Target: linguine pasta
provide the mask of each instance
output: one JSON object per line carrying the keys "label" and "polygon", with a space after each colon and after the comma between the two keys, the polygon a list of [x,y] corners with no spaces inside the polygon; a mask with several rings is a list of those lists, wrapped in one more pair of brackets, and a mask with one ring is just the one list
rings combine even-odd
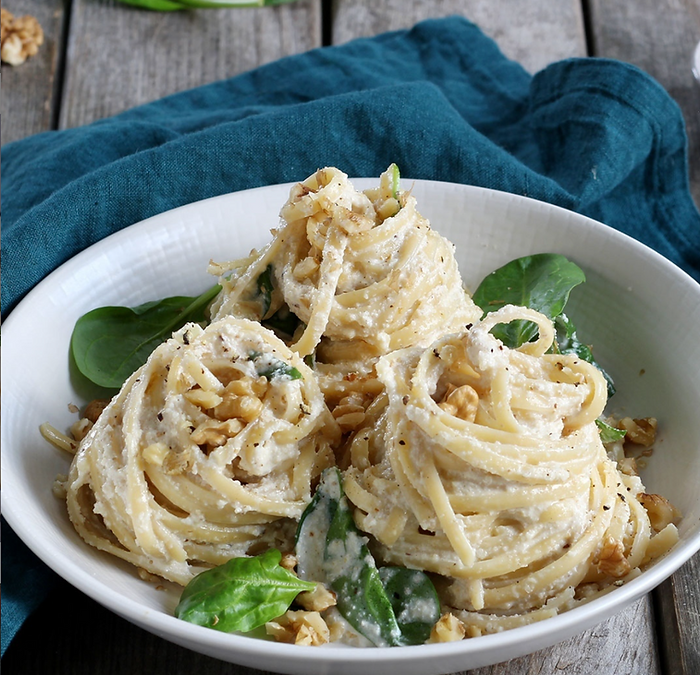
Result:
{"label": "linguine pasta", "polygon": [[151,573],[184,585],[199,571],[267,545],[289,546],[296,522],[311,497],[312,482],[333,460],[332,448],[340,435],[310,369],[276,337],[253,321],[226,317],[203,328],[191,323],[154,351],[145,365],[131,376],[80,444],[65,485],[69,515],[80,535],[89,543],[126,560]]}
{"label": "linguine pasta", "polygon": [[[638,498],[645,492],[639,477],[622,474],[603,446],[595,424],[607,401],[606,382],[597,368],[573,355],[547,354],[553,338],[550,320],[533,310],[506,305],[463,333],[442,338],[426,349],[414,348],[395,352],[379,360],[379,378],[387,390],[382,414],[353,438],[344,484],[349,498],[357,508],[356,519],[361,529],[376,538],[379,556],[384,562],[422,569],[440,575],[443,599],[475,636],[550,616],[616,581],[632,578],[642,564],[659,554],[658,542],[674,542],[678,533],[670,522],[657,534]],[[539,324],[538,340],[510,350],[488,332],[492,326],[520,318]]]}

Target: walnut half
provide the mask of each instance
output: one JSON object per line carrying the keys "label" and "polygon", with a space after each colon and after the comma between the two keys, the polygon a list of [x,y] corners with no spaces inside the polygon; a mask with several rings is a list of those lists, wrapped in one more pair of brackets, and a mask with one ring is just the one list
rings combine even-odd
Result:
{"label": "walnut half", "polygon": [[30,15],[17,17],[3,8],[0,11],[1,15],[0,24],[1,28],[0,35],[0,56],[3,62],[13,66],[19,65],[25,62],[28,57],[33,56],[37,53],[44,40],[44,33],[36,18]]}
{"label": "walnut half", "polygon": [[680,517],[680,512],[663,496],[656,494],[641,493],[637,498],[647,511],[652,529],[658,533],[670,524],[676,522]]}
{"label": "walnut half", "polygon": [[303,645],[318,646],[329,642],[330,636],[328,626],[318,611],[294,611],[290,610],[280,617],[265,624],[266,632],[278,641]]}

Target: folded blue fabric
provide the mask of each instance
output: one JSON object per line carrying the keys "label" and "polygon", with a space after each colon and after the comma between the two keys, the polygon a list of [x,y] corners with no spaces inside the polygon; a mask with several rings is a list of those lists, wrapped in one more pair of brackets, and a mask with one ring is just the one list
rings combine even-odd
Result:
{"label": "folded blue fabric", "polygon": [[[587,214],[644,242],[700,280],[700,217],[688,189],[687,144],[681,112],[661,86],[637,68],[607,59],[573,59],[555,63],[533,77],[505,56],[477,27],[460,17],[425,21],[408,31],[399,31],[286,58],[240,76],[172,96],[84,127],[42,134],[5,146],[2,155],[2,305],[5,316],[40,279],[79,251],[115,231],[160,212],[201,199],[251,187],[302,179],[324,165],[334,165],[353,176],[376,176],[393,161],[405,176],[473,184],[529,196]],[[35,601],[24,605],[31,584],[12,559],[3,568],[2,651]],[[19,542],[6,540],[5,551],[19,547]],[[44,569],[38,564],[33,572],[43,578]]]}

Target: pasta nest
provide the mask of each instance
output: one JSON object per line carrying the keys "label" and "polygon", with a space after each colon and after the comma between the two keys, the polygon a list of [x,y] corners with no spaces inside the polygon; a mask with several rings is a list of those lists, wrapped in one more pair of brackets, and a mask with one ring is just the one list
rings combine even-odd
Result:
{"label": "pasta nest", "polygon": [[241,313],[240,303],[243,293],[268,264],[272,264],[281,299],[305,325],[303,333],[295,338],[293,349],[302,355],[311,354],[323,337],[341,350],[350,342],[362,344],[368,353],[380,354],[408,346],[429,344],[440,335],[462,329],[482,314],[465,292],[455,258],[453,245],[431,228],[427,220],[417,212],[415,198],[408,192],[398,192],[392,185],[391,168],[381,175],[379,188],[362,192],[355,190],[346,174],[334,168],[321,169],[294,187],[280,213],[285,225],[276,233],[272,242],[241,275],[223,279],[224,291],[215,308],[216,315]]}
{"label": "pasta nest", "polygon": [[[574,601],[577,587],[626,576],[648,559],[650,530],[647,513],[636,498],[644,489],[638,477],[622,475],[603,447],[595,422],[607,402],[606,382],[598,369],[574,355],[547,353],[555,337],[551,321],[536,311],[508,305],[486,317],[462,334],[443,337],[426,349],[414,348],[397,351],[380,359],[376,370],[387,392],[370,407],[366,425],[353,436],[343,483],[360,528],[377,538],[377,552],[384,562],[422,569],[454,579],[442,583],[443,598],[476,633],[491,632],[548,616]],[[519,319],[533,321],[540,328],[537,340],[514,350],[506,347],[489,332],[495,325]],[[610,540],[616,543],[622,564],[616,569],[599,563]]]}
{"label": "pasta nest", "polygon": [[146,364],[130,377],[80,444],[66,483],[69,516],[85,541],[162,577],[184,585],[200,570],[284,541],[291,551],[289,535],[311,496],[312,484],[324,468],[335,463],[332,450],[340,432],[324,401],[315,376],[301,359],[270,331],[251,321],[229,317],[212,323],[205,329],[190,323],[153,351]]}

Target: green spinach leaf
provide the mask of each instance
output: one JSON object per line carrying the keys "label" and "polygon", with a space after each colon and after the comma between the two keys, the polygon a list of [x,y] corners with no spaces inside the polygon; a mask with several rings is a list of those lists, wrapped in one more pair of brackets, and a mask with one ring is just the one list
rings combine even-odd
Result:
{"label": "green spinach leaf", "polygon": [[[427,635],[439,616],[439,607],[432,623],[434,605],[437,595],[430,579],[421,571],[380,572],[367,546],[367,540],[356,528],[348,502],[343,493],[340,472],[334,468],[325,471],[315,494],[301,518],[297,532],[297,554],[300,576],[327,584],[336,592],[338,610],[352,626],[377,646],[416,644],[426,641],[426,626],[428,622]],[[424,613],[426,597],[430,611]],[[388,593],[382,575],[386,578]]]}
{"label": "green spinach leaf", "polygon": [[[581,269],[562,255],[547,253],[543,253],[516,259],[488,275],[480,284],[473,296],[473,301],[487,314],[509,304],[528,307],[536,310],[553,320],[562,312],[572,289],[585,281],[585,275]],[[492,333],[508,347],[515,348],[535,338],[537,334],[537,325],[529,321],[514,321],[509,324],[495,326]]]}
{"label": "green spinach leaf", "polygon": [[600,418],[596,420],[596,424],[598,427],[601,441],[605,444],[615,442],[623,439],[626,435],[626,431],[609,425]]}
{"label": "green spinach leaf", "polygon": [[439,619],[441,612],[440,602],[435,587],[427,575],[422,571],[393,566],[379,567],[379,574],[386,593],[390,601],[403,637],[403,644],[417,645],[425,643],[430,636],[432,628]]}
{"label": "green spinach leaf", "polygon": [[270,308],[272,300],[272,294],[274,289],[272,279],[273,266],[270,263],[266,268],[258,277],[257,282],[258,295],[260,296],[261,310],[261,319],[266,316]]}
{"label": "green spinach leaf", "polygon": [[302,322],[286,305],[282,305],[273,315],[261,322],[264,326],[284,335],[291,339],[297,329]]}
{"label": "green spinach leaf", "polygon": [[227,632],[237,631],[247,632],[283,614],[301,591],[312,591],[316,584],[300,579],[291,572],[280,566],[281,554],[278,549],[272,549],[254,558],[233,558],[223,565],[200,573],[185,587],[175,611],[177,617],[189,622]]}
{"label": "green spinach leaf", "polygon": [[206,308],[220,290],[217,284],[197,297],[178,296],[146,303],[133,308],[125,307],[104,307],[93,310],[84,315],[77,321],[72,334],[70,348],[79,372],[93,383],[106,388],[119,388],[128,377],[144,363],[155,348],[188,322],[204,322]]}
{"label": "green spinach leaf", "polygon": [[354,523],[349,506],[342,490],[340,472],[335,468],[326,470],[312,500],[303,514],[298,527],[296,551],[300,576],[327,584],[336,592],[338,610],[352,626],[377,646],[396,645],[402,644],[401,633],[390,602],[385,592],[375,563],[366,545],[366,539],[360,535]]}
{"label": "green spinach leaf", "polygon": [[122,2],[129,5],[143,9],[155,11],[173,11],[200,8],[224,8],[273,6],[293,2],[296,0],[176,0],[119,0]]}
{"label": "green spinach leaf", "polygon": [[270,380],[280,377],[286,377],[293,380],[299,379],[303,379],[302,373],[295,367],[271,355],[264,355],[253,350],[248,356],[249,360],[255,363],[257,375],[265,377]]}
{"label": "green spinach leaf", "polygon": [[392,163],[389,168],[391,172],[391,183],[392,197],[398,200],[399,196],[400,180],[400,171],[398,166],[394,163]]}
{"label": "green spinach leaf", "polygon": [[[574,325],[563,312],[572,289],[585,281],[585,275],[581,269],[562,255],[545,253],[516,259],[488,275],[479,286],[473,297],[475,303],[487,314],[509,304],[519,305],[534,309],[544,314],[554,322],[556,337],[552,350],[556,353],[573,354],[597,367],[606,379],[609,399],[615,392],[613,380],[595,360],[590,347],[579,340]],[[515,348],[537,337],[537,325],[528,321],[514,321],[509,324],[495,326],[491,332],[508,347]]]}
{"label": "green spinach leaf", "polygon": [[614,395],[616,390],[612,379],[608,373],[597,363],[589,346],[581,342],[578,338],[575,327],[566,314],[562,313],[554,321],[556,336],[555,349],[562,354],[573,354],[597,367],[606,380],[608,393],[608,399]]}

